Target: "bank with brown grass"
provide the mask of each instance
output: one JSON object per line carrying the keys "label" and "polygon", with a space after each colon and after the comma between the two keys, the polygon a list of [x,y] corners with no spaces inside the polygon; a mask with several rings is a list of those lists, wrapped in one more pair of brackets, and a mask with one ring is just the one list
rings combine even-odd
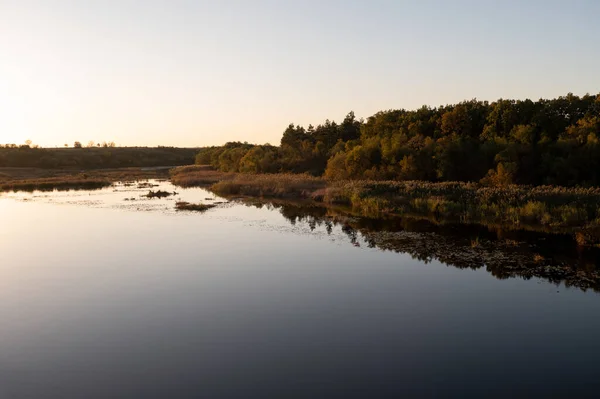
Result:
{"label": "bank with brown grass", "polygon": [[17,168],[0,168],[0,191],[31,191],[38,190],[42,191],[80,189],[96,189],[109,186],[114,182],[128,182],[151,179],[165,179],[169,177],[168,168],[129,168],[85,170],[63,169]]}
{"label": "bank with brown grass", "polygon": [[208,167],[194,166],[172,170],[172,183],[187,186],[204,186],[219,195],[226,197],[246,196],[250,197],[307,199],[328,204],[341,204],[352,208],[355,213],[365,216],[400,215],[422,216],[442,222],[453,222],[487,224],[499,224],[516,228],[539,229],[549,232],[574,233],[582,244],[600,243],[600,188],[569,188],[553,186],[526,186],[512,185],[500,187],[487,187],[478,183],[450,182],[436,183],[416,181],[385,181],[353,180],[331,181],[304,174],[241,174],[217,172]]}

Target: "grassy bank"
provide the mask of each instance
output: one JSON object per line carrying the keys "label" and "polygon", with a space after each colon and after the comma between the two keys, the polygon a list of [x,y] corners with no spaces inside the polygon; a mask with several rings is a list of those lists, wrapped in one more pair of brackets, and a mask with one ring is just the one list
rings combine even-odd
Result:
{"label": "grassy bank", "polygon": [[302,198],[330,204],[341,204],[349,206],[357,213],[365,216],[376,217],[383,215],[418,215],[439,221],[488,224],[499,224],[516,228],[542,229],[573,233],[582,244],[600,242],[600,188],[571,188],[548,186],[526,186],[512,185],[501,187],[486,187],[476,183],[451,182],[435,183],[412,181],[329,181],[308,175],[290,174],[239,174],[218,172],[202,165],[175,169],[172,173],[172,183],[185,186],[206,186],[219,195],[227,197],[242,196],[280,198]]}
{"label": "grassy bank", "polygon": [[223,196],[241,196],[262,197],[285,198],[310,198],[319,190],[325,189],[327,183],[322,179],[308,175],[288,174],[267,175],[263,174],[249,175],[239,174],[230,179],[217,182],[211,186],[211,191]]}
{"label": "grassy bank", "polygon": [[386,181],[382,182],[360,181],[344,181],[331,183],[324,196],[325,202],[340,202],[350,204],[368,215],[376,215],[382,213],[417,213],[441,216],[462,221],[485,220],[515,224],[538,224],[552,226],[576,226],[586,222],[600,221],[600,188],[570,188],[546,186],[533,187],[512,185],[503,187],[485,187],[478,184],[450,182],[446,183],[432,183],[411,181],[405,182]]}
{"label": "grassy bank", "polygon": [[216,194],[227,197],[238,196],[284,198],[310,198],[319,190],[323,190],[327,185],[325,180],[305,174],[291,174],[286,173],[274,174],[249,174],[227,173],[216,171],[209,166],[187,166],[171,169],[171,182],[182,187],[191,187],[198,186],[209,187]]}
{"label": "grassy bank", "polygon": [[164,179],[169,178],[168,169],[123,168],[117,169],[98,169],[85,171],[68,169],[13,168],[0,168],[0,191],[31,191],[38,190],[42,191],[78,189],[93,189],[105,187],[116,181],[132,181],[150,179]]}
{"label": "grassy bank", "polygon": [[235,173],[227,173],[214,170],[211,166],[195,165],[188,166],[184,166],[175,168],[170,171],[171,182],[181,187],[190,187],[209,186],[218,182],[230,180],[235,177]]}
{"label": "grassy bank", "polygon": [[533,187],[529,186],[484,187],[478,184],[468,183],[386,182],[353,181],[332,183],[324,197],[325,202],[347,203],[363,215],[372,216],[383,214],[401,215],[406,214],[430,216],[436,220],[469,223],[493,224],[538,230],[573,233],[581,244],[595,244],[600,242],[600,188],[571,188],[544,186]]}

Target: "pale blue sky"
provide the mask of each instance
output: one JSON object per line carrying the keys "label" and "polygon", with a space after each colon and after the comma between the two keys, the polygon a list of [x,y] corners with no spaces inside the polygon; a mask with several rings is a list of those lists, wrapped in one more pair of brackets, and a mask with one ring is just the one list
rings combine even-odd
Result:
{"label": "pale blue sky", "polygon": [[132,1],[0,0],[0,142],[23,143],[27,138],[48,147],[76,141],[114,141],[122,145],[148,145],[205,146],[234,140],[278,144],[283,131],[290,122],[306,125],[330,119],[341,120],[350,109],[360,117],[367,117],[380,110],[445,104],[473,98],[492,100],[499,98],[551,98],[571,92],[581,95],[600,92],[600,0],[448,1],[225,1]]}

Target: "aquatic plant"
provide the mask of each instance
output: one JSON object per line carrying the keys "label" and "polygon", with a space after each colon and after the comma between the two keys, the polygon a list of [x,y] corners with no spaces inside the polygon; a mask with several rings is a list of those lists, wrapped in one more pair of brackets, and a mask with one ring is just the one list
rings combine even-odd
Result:
{"label": "aquatic plant", "polygon": [[174,192],[169,192],[161,190],[154,191],[150,190],[144,197],[151,198],[165,198],[174,195],[178,194]]}
{"label": "aquatic plant", "polygon": [[175,206],[177,210],[193,211],[197,211],[202,212],[215,207],[217,205],[209,204],[204,204],[200,203],[196,204],[183,201],[178,201]]}

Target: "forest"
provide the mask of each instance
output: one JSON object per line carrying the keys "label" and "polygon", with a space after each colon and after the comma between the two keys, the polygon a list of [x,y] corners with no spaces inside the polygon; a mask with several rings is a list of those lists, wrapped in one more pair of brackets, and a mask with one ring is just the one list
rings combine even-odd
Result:
{"label": "forest", "polygon": [[476,182],[491,186],[500,186],[512,184],[574,186],[588,187],[600,185],[600,94],[579,96],[570,93],[554,99],[479,101],[475,99],[454,104],[435,107],[424,106],[416,110],[388,110],[360,120],[350,111],[340,123],[328,120],[316,126],[305,127],[291,124],[285,129],[279,146],[229,142],[222,146],[201,148],[196,157],[196,165],[210,165],[223,172],[262,173],[306,173],[332,180],[354,179],[444,182],[453,181]]}

